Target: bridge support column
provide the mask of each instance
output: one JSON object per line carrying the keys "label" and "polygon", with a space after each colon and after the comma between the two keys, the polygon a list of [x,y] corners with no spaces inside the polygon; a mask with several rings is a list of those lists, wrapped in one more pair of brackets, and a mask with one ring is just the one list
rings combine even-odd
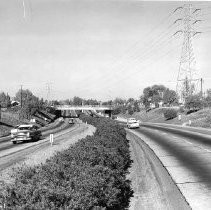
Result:
{"label": "bridge support column", "polygon": [[110,110],[105,110],[105,114],[108,114],[110,118],[112,115],[112,111]]}

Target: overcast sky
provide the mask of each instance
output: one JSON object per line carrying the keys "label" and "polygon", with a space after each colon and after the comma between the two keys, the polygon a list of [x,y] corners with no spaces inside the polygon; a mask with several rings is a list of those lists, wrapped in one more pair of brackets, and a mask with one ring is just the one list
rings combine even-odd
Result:
{"label": "overcast sky", "polygon": [[[181,12],[172,13],[177,7],[183,5],[182,1],[172,2],[126,1],[74,0],[0,0],[0,91],[4,91],[13,96],[22,84],[24,89],[29,89],[38,96],[46,98],[47,94],[46,83],[50,85],[50,99],[66,99],[77,95],[84,98],[95,98],[99,100],[106,100],[118,97],[127,98],[132,97],[137,98],[142,94],[143,88],[155,84],[163,84],[175,90],[182,44],[182,36],[172,36],[176,31],[181,29],[181,24],[173,24],[175,20],[182,16]],[[199,73],[199,77],[203,77],[205,81],[204,88],[211,88],[211,72],[210,68],[211,64],[210,54],[211,48],[211,2],[195,2],[194,5],[202,10],[198,17],[204,21],[196,24],[196,30],[204,32],[194,37],[193,45],[196,61],[196,67]]]}

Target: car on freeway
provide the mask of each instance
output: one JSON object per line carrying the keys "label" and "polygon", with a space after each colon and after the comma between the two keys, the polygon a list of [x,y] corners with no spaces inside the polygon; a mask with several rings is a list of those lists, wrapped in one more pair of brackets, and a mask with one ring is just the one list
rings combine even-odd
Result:
{"label": "car on freeway", "polygon": [[69,122],[67,123],[71,124],[74,124],[75,121],[74,118],[70,118]]}
{"label": "car on freeway", "polygon": [[27,124],[23,125],[19,125],[14,128],[16,129],[12,129],[11,132],[11,140],[15,145],[18,141],[22,141],[39,140],[41,138],[42,134],[41,132],[36,125],[32,124]]}
{"label": "car on freeway", "polygon": [[140,122],[138,121],[134,118],[131,118],[127,119],[127,127],[131,129],[132,128],[139,128],[140,126]]}

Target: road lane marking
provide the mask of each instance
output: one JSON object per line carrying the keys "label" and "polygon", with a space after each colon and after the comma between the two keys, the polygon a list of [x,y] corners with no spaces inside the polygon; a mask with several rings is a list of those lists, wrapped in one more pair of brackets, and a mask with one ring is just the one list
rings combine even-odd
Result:
{"label": "road lane marking", "polygon": [[211,150],[205,149],[204,148],[205,151],[210,152],[211,152]]}
{"label": "road lane marking", "polygon": [[194,144],[186,140],[183,140],[187,143],[192,145]]}

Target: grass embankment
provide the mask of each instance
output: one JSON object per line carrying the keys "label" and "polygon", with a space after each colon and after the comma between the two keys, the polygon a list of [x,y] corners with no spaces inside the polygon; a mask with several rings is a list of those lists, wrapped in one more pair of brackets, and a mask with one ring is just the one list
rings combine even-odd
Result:
{"label": "grass embankment", "polygon": [[[3,108],[1,112],[0,127],[0,137],[5,136],[10,134],[10,130],[15,126],[19,124],[25,124],[29,123],[29,120],[25,119],[20,119],[19,114],[20,108],[18,107],[13,107],[15,108],[4,109]],[[38,126],[44,126],[54,121],[54,120],[56,116],[52,114],[48,113],[44,111],[38,111],[40,112],[36,112],[32,118],[35,118],[37,123],[39,123]],[[47,120],[44,120],[45,119]]]}
{"label": "grass embankment", "polygon": [[127,117],[134,117],[144,122],[162,123],[173,124],[183,125],[184,124],[188,124],[189,120],[191,120],[191,126],[196,127],[198,127],[211,128],[211,108],[206,108],[190,114],[185,113],[187,112],[177,113],[181,115],[181,120],[179,120],[177,116],[176,118],[170,120],[166,120],[163,113],[166,108],[157,108],[147,112],[145,110],[141,110],[141,112],[134,113],[133,115],[127,115],[129,114],[122,115],[122,114],[118,116],[129,118]]}
{"label": "grass embankment", "polygon": [[9,185],[5,185],[4,189],[0,194],[0,203],[5,204],[6,209],[83,209],[126,209],[129,204],[129,199],[132,195],[130,183],[126,178],[131,162],[129,150],[129,145],[124,128],[113,121],[108,119],[90,118],[92,117],[82,116],[81,119],[95,126],[96,130],[94,136],[89,136],[79,141],[68,149],[58,153],[54,156],[46,161],[46,163],[35,167],[25,168],[20,169],[15,175],[15,182]]}
{"label": "grass embankment", "polygon": [[19,124],[25,123],[29,122],[29,121],[25,119],[26,120],[21,120],[19,119],[19,115],[17,111],[18,110],[14,110],[10,109],[11,110],[3,110],[1,111],[0,128],[0,137],[3,136],[9,135],[11,129],[15,126]]}

